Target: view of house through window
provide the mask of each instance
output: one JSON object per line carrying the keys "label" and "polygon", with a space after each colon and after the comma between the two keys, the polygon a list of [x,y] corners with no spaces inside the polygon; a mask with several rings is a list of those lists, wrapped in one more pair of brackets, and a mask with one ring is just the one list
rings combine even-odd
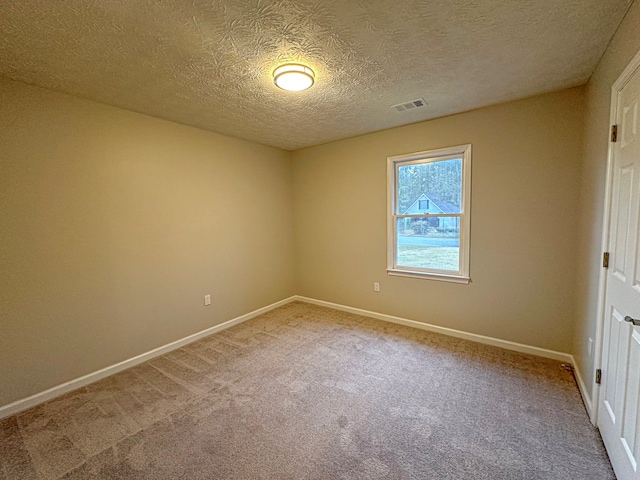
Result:
{"label": "view of house through window", "polygon": [[390,206],[390,220],[389,273],[402,273],[421,276],[454,276],[468,281],[468,224],[470,145],[389,158]]}

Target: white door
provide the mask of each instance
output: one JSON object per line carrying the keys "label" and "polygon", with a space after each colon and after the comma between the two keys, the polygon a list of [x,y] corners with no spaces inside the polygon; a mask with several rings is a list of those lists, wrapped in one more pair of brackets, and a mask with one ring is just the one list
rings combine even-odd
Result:
{"label": "white door", "polygon": [[636,70],[613,100],[617,102],[617,111],[618,138],[612,149],[613,177],[609,249],[610,257],[605,296],[602,379],[598,420],[598,425],[617,476],[619,480],[640,480],[640,327],[634,325],[632,319],[637,319],[640,326],[640,243],[640,139],[638,133],[638,113],[640,97],[640,72]]}

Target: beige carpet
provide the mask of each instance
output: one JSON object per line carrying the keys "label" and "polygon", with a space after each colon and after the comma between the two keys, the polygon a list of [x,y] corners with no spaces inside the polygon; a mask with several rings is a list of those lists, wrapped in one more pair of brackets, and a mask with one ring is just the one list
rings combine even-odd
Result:
{"label": "beige carpet", "polygon": [[305,304],[293,303],[23,413],[0,421],[0,478],[5,479],[503,479],[610,479],[614,476],[597,432],[589,423],[571,374],[561,369],[560,363]]}

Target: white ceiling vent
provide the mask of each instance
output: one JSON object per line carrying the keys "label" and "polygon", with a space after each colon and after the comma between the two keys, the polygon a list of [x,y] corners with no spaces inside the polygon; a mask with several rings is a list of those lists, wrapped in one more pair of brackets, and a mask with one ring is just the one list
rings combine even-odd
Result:
{"label": "white ceiling vent", "polygon": [[390,107],[393,108],[400,112],[404,112],[405,111],[423,107],[427,105],[427,104],[423,98],[419,98],[410,101],[401,103]]}

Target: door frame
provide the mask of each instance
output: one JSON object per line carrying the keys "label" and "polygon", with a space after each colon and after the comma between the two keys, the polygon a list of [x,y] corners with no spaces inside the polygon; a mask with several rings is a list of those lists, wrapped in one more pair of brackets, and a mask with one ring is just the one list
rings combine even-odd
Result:
{"label": "door frame", "polygon": [[[602,368],[602,362],[605,314],[605,302],[607,290],[607,270],[601,267],[599,275],[599,285],[598,290],[596,327],[594,351],[594,369],[591,373],[592,381],[592,390],[590,419],[593,425],[597,425],[599,412],[600,384],[596,383],[595,371]],[[601,256],[609,249],[609,245],[611,225],[611,216],[613,185],[614,143],[610,141],[609,135],[608,146],[604,203],[601,245]],[[618,113],[618,100],[620,92],[636,71],[640,71],[640,51],[638,51],[611,87],[609,128],[616,124]]]}

